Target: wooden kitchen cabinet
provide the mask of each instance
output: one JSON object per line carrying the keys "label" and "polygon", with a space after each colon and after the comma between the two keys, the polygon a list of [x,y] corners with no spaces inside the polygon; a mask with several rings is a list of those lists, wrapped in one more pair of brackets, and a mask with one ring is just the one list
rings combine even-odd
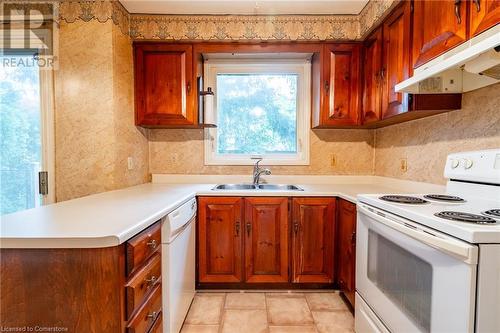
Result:
{"label": "wooden kitchen cabinet", "polygon": [[243,220],[243,199],[240,197],[199,197],[198,202],[198,278],[199,282],[226,282],[230,283],[237,282],[242,282],[242,252],[244,227],[242,222]]}
{"label": "wooden kitchen cabinet", "polygon": [[[0,310],[2,327],[55,327],[64,328],[69,332],[148,332],[161,318],[162,307],[161,288],[161,238],[155,238],[161,224],[157,222],[121,245],[101,248],[58,248],[0,249]],[[141,244],[152,243],[152,239],[157,239],[158,243],[154,248],[148,244],[149,250],[144,249]],[[134,270],[127,270],[128,263],[133,263]]]}
{"label": "wooden kitchen cabinet", "polygon": [[335,198],[292,198],[292,251],[293,255],[292,274],[292,281],[298,283],[332,283],[334,275],[334,235],[335,213]]}
{"label": "wooden kitchen cabinet", "polygon": [[260,282],[288,282],[288,240],[289,236],[288,231],[288,198],[284,197],[250,197],[244,199],[245,203],[245,267],[246,277],[245,281],[249,283]]}
{"label": "wooden kitchen cabinet", "polygon": [[360,70],[360,58],[361,44],[352,43],[348,44],[324,44],[321,62],[320,79],[320,83],[316,89],[319,89],[320,101],[319,106],[313,110],[313,128],[327,128],[356,126],[360,124],[361,89]]}
{"label": "wooden kitchen cabinet", "polygon": [[425,1],[417,0],[413,2],[413,33],[412,62],[413,68],[420,66],[447,51],[464,42],[468,39],[467,18],[468,8],[471,1],[463,0],[443,0]]}
{"label": "wooden kitchen cabinet", "polygon": [[337,260],[338,283],[340,291],[344,294],[351,304],[354,307],[355,285],[356,234],[356,205],[344,199],[338,199],[337,226]]}
{"label": "wooden kitchen cabinet", "polygon": [[470,37],[473,37],[490,28],[496,25],[500,22],[500,1],[496,0],[473,0],[470,6],[469,25],[470,33]]}
{"label": "wooden kitchen cabinet", "polygon": [[382,93],[381,99],[382,103],[382,119],[384,119],[408,111],[408,94],[395,92],[395,85],[410,77],[410,40],[411,36],[410,31],[410,19],[411,13],[410,2],[406,1],[392,12],[388,18],[384,21],[383,26],[382,68],[380,74]]}
{"label": "wooden kitchen cabinet", "polygon": [[363,92],[363,124],[367,124],[376,122],[382,119],[381,106],[381,85],[382,55],[382,48],[383,44],[382,35],[382,29],[380,26],[365,40],[363,58],[364,69]]}
{"label": "wooden kitchen cabinet", "polygon": [[197,124],[196,100],[197,96],[196,82],[193,72],[193,47],[189,44],[142,43],[134,43],[135,83],[135,122],[137,126],[150,127],[191,127]]}
{"label": "wooden kitchen cabinet", "polygon": [[411,1],[404,1],[392,11],[379,28],[374,31],[367,39],[364,45],[364,71],[363,112],[363,125],[367,128],[376,128],[424,117],[443,112],[461,109],[461,94],[412,94],[395,92],[395,86],[400,82],[410,77],[412,73],[411,56]]}

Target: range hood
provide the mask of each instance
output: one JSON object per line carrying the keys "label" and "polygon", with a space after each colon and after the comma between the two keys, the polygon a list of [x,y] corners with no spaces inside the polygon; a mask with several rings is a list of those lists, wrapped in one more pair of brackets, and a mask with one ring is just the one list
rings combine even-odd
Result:
{"label": "range hood", "polygon": [[410,78],[395,85],[395,92],[404,92],[418,94],[461,93],[477,89],[482,87],[500,82],[500,23],[494,27],[486,31],[414,70],[414,75]]}

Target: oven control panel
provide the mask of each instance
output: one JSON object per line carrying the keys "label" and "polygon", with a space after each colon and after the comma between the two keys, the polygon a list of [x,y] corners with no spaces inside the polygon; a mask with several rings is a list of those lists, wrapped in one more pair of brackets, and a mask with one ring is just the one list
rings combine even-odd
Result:
{"label": "oven control panel", "polygon": [[444,172],[444,178],[468,181],[489,183],[490,184],[500,184],[500,147],[499,149],[495,149],[457,153],[448,155]]}

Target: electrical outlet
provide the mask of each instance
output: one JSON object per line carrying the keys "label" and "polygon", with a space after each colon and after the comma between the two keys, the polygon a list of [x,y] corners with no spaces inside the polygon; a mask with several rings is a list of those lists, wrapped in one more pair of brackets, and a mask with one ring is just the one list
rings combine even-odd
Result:
{"label": "electrical outlet", "polygon": [[407,172],[408,168],[407,160],[406,158],[402,158],[401,160],[400,158],[400,170],[403,172]]}
{"label": "electrical outlet", "polygon": [[335,167],[336,165],[336,158],[335,154],[332,154],[330,159],[331,163],[331,167]]}
{"label": "electrical outlet", "polygon": [[133,170],[134,168],[134,163],[133,158],[129,156],[127,159],[127,166],[128,170]]}

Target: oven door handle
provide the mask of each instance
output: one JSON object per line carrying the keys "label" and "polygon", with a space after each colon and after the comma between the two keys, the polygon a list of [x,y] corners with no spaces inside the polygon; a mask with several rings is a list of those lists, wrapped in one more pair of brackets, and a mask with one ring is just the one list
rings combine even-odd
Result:
{"label": "oven door handle", "polygon": [[468,264],[477,264],[478,251],[476,247],[466,243],[444,235],[440,235],[429,232],[417,226],[409,220],[406,220],[365,205],[361,203],[358,203],[358,212],[372,218],[378,222],[386,226],[404,234],[412,238],[438,250],[450,254]]}

